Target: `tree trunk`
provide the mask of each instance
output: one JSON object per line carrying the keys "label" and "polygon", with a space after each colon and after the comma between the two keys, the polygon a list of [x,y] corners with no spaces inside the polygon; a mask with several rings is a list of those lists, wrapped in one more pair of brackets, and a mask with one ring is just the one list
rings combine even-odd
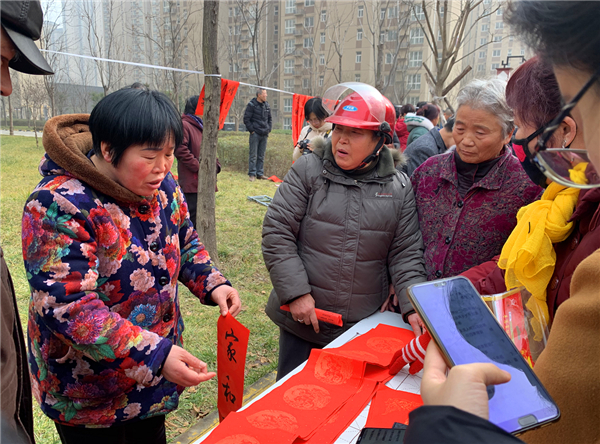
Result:
{"label": "tree trunk", "polygon": [[13,116],[11,101],[10,96],[7,97],[8,102],[9,122],[9,133],[11,136],[14,135]]}
{"label": "tree trunk", "polygon": [[[216,160],[218,132],[221,86],[221,77],[206,75],[205,80],[204,127],[202,145],[200,152],[199,162],[196,229],[200,239],[204,244],[214,262],[218,261],[215,210]],[[218,18],[219,0],[204,0],[203,35],[202,41],[204,73],[209,74],[219,74],[218,61]]]}

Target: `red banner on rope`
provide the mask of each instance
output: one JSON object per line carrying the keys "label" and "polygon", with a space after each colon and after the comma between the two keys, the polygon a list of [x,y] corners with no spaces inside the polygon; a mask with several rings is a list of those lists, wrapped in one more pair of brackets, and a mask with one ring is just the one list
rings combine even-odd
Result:
{"label": "red banner on rope", "polygon": [[308,100],[312,98],[312,96],[301,95],[299,94],[294,94],[293,97],[292,120],[292,132],[294,147],[298,141],[299,136],[302,129],[304,125],[305,120],[304,111],[304,106]]}
{"label": "red banner on rope", "polygon": [[[239,86],[239,82],[226,79],[221,79],[220,113],[219,114],[219,129],[223,128],[226,118],[236,94]],[[199,98],[195,114],[202,117],[204,112],[205,87],[203,85]]]}

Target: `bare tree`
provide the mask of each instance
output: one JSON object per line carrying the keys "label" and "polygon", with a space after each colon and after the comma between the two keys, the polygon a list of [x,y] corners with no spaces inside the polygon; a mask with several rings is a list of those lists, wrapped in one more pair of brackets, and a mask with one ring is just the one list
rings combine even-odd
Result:
{"label": "bare tree", "polygon": [[22,82],[23,86],[23,100],[33,121],[33,130],[35,134],[36,144],[39,148],[39,144],[37,132],[37,121],[41,114],[41,110],[47,103],[48,97],[44,81],[36,76],[23,76]]}
{"label": "bare tree", "polygon": [[341,6],[331,2],[332,7],[328,12],[326,22],[327,35],[331,44],[329,50],[327,61],[328,67],[330,59],[337,58],[337,72],[335,66],[332,70],[335,78],[338,83],[342,82],[342,62],[345,48],[350,40],[352,36],[348,35],[352,23],[352,19],[356,13],[354,2],[348,4],[344,3],[342,8]]}
{"label": "bare tree", "polygon": [[[469,21],[474,11],[482,4],[483,0],[428,1],[424,0],[413,5],[413,13],[423,31],[425,39],[432,52],[434,61],[434,67],[432,71],[427,64],[423,63],[427,78],[432,90],[433,100],[437,105],[449,92],[473,67],[468,66],[457,76],[450,81],[450,77],[456,65],[471,54],[490,43],[487,42],[466,53],[462,50],[470,32],[476,27],[481,20],[493,14],[500,6],[484,10],[476,19]],[[450,103],[446,100],[447,106],[451,107]]]}
{"label": "bare tree", "polygon": [[[66,46],[64,36],[64,29],[60,22],[65,18],[65,3],[57,0],[49,0],[43,3],[44,7],[44,18],[43,29],[40,41],[40,47],[46,50],[58,52],[65,52]],[[43,55],[55,72],[55,75],[43,76],[44,84],[50,103],[51,115],[56,117],[57,113],[56,105],[57,83],[64,81],[65,63],[64,56],[52,52],[48,52]],[[51,21],[47,18],[51,17],[50,10],[59,17],[56,21]]]}

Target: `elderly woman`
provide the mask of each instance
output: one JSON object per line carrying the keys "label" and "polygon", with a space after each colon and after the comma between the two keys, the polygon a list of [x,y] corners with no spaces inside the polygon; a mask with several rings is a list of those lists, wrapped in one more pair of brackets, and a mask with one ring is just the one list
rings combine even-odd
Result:
{"label": "elderly woman", "polygon": [[501,80],[475,80],[461,90],[457,98],[458,106],[453,132],[453,138],[456,144],[455,149],[430,158],[413,173],[412,178],[420,224],[424,239],[427,276],[429,280],[456,275],[499,254],[504,243],[516,224],[516,214],[521,207],[535,200],[542,190],[530,180],[518,161],[507,147],[513,131],[513,115],[504,98],[505,85]]}
{"label": "elderly woman", "polygon": [[183,130],[179,114],[166,95],[154,91],[128,88],[110,94],[97,104],[90,115],[81,114],[58,116],[47,122],[44,133],[45,158],[39,167],[43,178],[25,204],[22,227],[23,255],[32,294],[28,321],[29,360],[34,394],[43,412],[53,420],[63,443],[166,442],[164,419],[167,413],[177,408],[179,397],[185,387],[196,385],[213,377],[204,363],[182,348],[183,319],[180,312],[177,281],[181,280],[204,304],[219,305],[221,314],[237,314],[241,308],[238,294],[211,261],[190,220],[183,194],[170,172],[176,146],[181,143]]}
{"label": "elderly woman", "polygon": [[[359,321],[376,312],[388,299],[390,282],[400,299],[403,316],[419,332],[418,316],[414,313],[406,294],[407,286],[425,280],[422,243],[410,180],[405,175],[396,171],[390,150],[384,145],[391,142],[391,126],[394,122],[394,107],[375,88],[359,83],[335,85],[327,91],[323,99],[326,106],[338,104],[327,121],[335,125],[330,140],[315,139],[313,155],[303,156],[295,163],[279,188],[266,214],[263,229],[263,255],[273,286],[266,310],[267,314],[280,329],[278,378],[282,377],[309,357],[311,349],[323,347]],[[343,327],[320,322],[316,319],[315,308],[342,314]],[[290,313],[279,308],[289,303]]]}

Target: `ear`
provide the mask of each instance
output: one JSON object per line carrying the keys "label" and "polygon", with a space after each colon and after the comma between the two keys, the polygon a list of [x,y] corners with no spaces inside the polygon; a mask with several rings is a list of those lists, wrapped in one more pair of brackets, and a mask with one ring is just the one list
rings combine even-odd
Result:
{"label": "ear", "polygon": [[112,164],[112,157],[110,151],[110,146],[107,142],[103,141],[101,143],[101,149],[102,157],[107,163]]}
{"label": "ear", "polygon": [[559,130],[561,134],[561,140],[559,141],[562,146],[562,141],[565,140],[565,146],[570,146],[573,141],[577,135],[577,126],[573,118],[567,116],[560,125]]}
{"label": "ear", "polygon": [[511,130],[507,136],[503,141],[503,145],[507,145],[511,140],[513,134],[515,130],[513,130],[515,129]]}

